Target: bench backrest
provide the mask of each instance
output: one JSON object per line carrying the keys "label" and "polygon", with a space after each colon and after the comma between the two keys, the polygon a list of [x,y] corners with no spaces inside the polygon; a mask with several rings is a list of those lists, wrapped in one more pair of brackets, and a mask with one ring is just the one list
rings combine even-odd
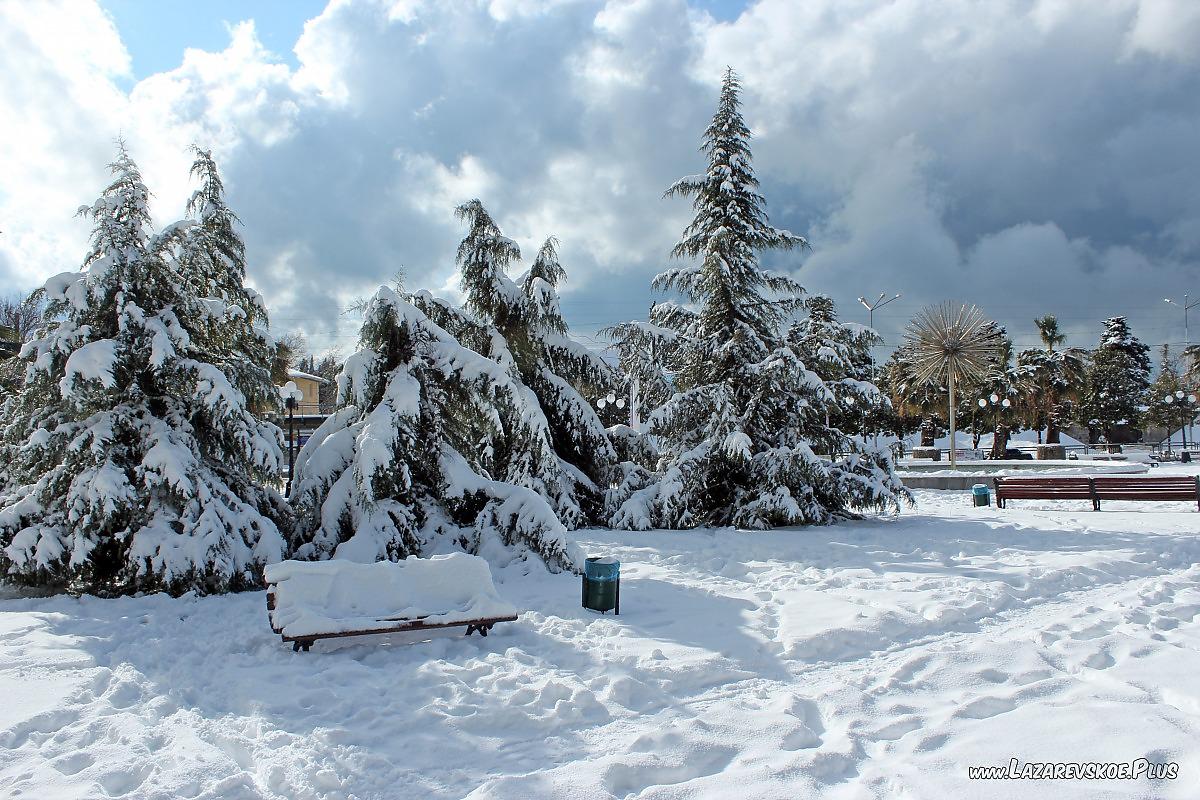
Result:
{"label": "bench backrest", "polygon": [[996,491],[998,497],[1018,499],[1092,499],[1094,495],[1091,479],[1087,477],[1035,478],[996,478]]}
{"label": "bench backrest", "polygon": [[1157,476],[1146,478],[1115,478],[1096,477],[1094,481],[1097,496],[1104,499],[1195,499],[1200,497],[1200,478],[1193,476]]}

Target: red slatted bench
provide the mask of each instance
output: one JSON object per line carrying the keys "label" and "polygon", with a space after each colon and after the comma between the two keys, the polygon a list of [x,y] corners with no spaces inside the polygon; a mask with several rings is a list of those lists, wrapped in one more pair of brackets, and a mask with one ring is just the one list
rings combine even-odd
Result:
{"label": "red slatted bench", "polygon": [[1154,477],[1082,477],[996,478],[996,495],[998,507],[1005,508],[1006,501],[1016,499],[1091,500],[1094,510],[1100,510],[1101,500],[1160,501],[1195,501],[1200,511],[1200,476],[1158,476]]}
{"label": "red slatted bench", "polygon": [[998,508],[1004,508],[1007,500],[1018,499],[1083,500],[1091,501],[1095,510],[1099,508],[1093,487],[1091,477],[1064,477],[1058,478],[1036,477],[1022,477],[1018,478],[996,478],[996,498]]}
{"label": "red slatted bench", "polygon": [[1093,479],[1098,506],[1100,500],[1126,500],[1195,501],[1200,511],[1200,476],[1157,476],[1148,478],[1097,477]]}

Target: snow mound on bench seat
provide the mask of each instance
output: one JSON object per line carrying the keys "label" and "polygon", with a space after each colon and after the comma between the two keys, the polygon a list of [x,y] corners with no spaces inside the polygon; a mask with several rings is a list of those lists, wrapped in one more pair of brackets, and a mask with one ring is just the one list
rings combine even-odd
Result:
{"label": "snow mound on bench seat", "polygon": [[428,624],[461,622],[516,615],[515,608],[500,598],[493,584],[488,563],[482,558],[461,552],[424,558],[411,557],[399,562],[384,561],[368,564],[339,560],[315,562],[286,561],[270,565],[265,570],[266,583],[274,585],[275,607],[271,614],[272,625],[288,637],[296,637],[374,629],[387,626],[384,618],[421,619]]}

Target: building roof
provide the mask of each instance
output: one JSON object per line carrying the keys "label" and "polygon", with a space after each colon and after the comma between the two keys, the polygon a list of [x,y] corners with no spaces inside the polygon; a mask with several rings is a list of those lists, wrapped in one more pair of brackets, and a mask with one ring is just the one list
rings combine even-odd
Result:
{"label": "building roof", "polygon": [[328,384],[331,382],[324,378],[305,372],[293,369],[288,369],[288,376],[293,379],[298,378],[311,380],[321,384]]}

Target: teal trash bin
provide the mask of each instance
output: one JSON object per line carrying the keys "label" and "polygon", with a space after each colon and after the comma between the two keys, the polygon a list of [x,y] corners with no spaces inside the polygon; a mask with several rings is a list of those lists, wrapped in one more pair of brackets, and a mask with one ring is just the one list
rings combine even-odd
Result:
{"label": "teal trash bin", "polygon": [[990,491],[987,485],[983,484],[975,484],[972,488],[973,505],[977,507],[990,506]]}
{"label": "teal trash bin", "polygon": [[585,564],[582,591],[582,604],[585,608],[603,613],[613,609],[619,616],[620,562],[613,557],[587,557]]}

